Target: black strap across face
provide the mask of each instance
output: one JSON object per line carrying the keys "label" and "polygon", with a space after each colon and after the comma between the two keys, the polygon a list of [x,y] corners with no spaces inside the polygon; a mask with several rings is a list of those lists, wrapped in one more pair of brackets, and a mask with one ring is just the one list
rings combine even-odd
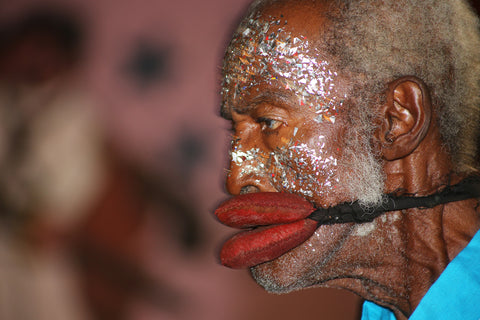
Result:
{"label": "black strap across face", "polygon": [[474,198],[480,198],[480,176],[473,176],[463,180],[459,183],[455,185],[446,187],[439,192],[431,195],[418,197],[410,196],[399,196],[387,195],[384,201],[380,206],[370,209],[366,209],[360,205],[358,201],[350,203],[344,203],[328,208],[320,208],[313,212],[308,218],[317,221],[319,225],[355,222],[360,223],[370,222],[381,215],[386,212],[414,208],[432,208],[438,205]]}

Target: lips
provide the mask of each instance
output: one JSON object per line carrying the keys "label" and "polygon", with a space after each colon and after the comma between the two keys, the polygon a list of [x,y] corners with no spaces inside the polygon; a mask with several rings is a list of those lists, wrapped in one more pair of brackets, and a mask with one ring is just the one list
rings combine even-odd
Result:
{"label": "lips", "polygon": [[240,195],[224,202],[216,209],[215,214],[220,222],[230,227],[247,230],[238,233],[224,243],[220,253],[221,263],[225,266],[233,268],[240,268],[251,267],[277,258],[306,241],[316,230],[318,223],[307,217],[316,209],[308,201],[297,195],[287,193],[270,192],[266,193],[255,193]]}

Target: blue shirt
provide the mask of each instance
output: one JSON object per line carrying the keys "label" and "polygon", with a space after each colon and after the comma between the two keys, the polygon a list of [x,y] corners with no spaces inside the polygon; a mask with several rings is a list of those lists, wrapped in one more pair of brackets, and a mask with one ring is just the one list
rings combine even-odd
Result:
{"label": "blue shirt", "polygon": [[[480,320],[480,231],[478,231],[467,246],[449,263],[447,267],[423,298],[409,319],[416,320],[434,319],[439,320]],[[369,301],[364,302],[362,316],[362,320],[396,320],[395,316],[390,310],[377,305]]]}

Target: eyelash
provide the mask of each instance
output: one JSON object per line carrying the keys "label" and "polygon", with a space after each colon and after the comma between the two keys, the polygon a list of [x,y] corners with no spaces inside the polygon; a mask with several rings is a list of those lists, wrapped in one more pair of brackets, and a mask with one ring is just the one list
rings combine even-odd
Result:
{"label": "eyelash", "polygon": [[261,126],[261,130],[267,132],[272,132],[278,129],[283,123],[282,121],[277,120],[269,118],[264,117],[260,117],[256,119],[256,122],[260,124]]}

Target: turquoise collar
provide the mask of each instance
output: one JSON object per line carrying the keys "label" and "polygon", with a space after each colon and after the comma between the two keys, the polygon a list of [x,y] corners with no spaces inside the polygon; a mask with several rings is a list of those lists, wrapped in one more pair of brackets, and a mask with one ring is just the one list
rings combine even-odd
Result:
{"label": "turquoise collar", "polygon": [[[444,320],[480,320],[480,232],[479,230],[467,246],[449,263],[447,267],[437,280],[431,287],[422,300],[409,319],[412,320],[425,320],[429,319]],[[395,320],[396,318],[390,310],[379,306],[370,301],[366,301],[363,307],[362,320]]]}

